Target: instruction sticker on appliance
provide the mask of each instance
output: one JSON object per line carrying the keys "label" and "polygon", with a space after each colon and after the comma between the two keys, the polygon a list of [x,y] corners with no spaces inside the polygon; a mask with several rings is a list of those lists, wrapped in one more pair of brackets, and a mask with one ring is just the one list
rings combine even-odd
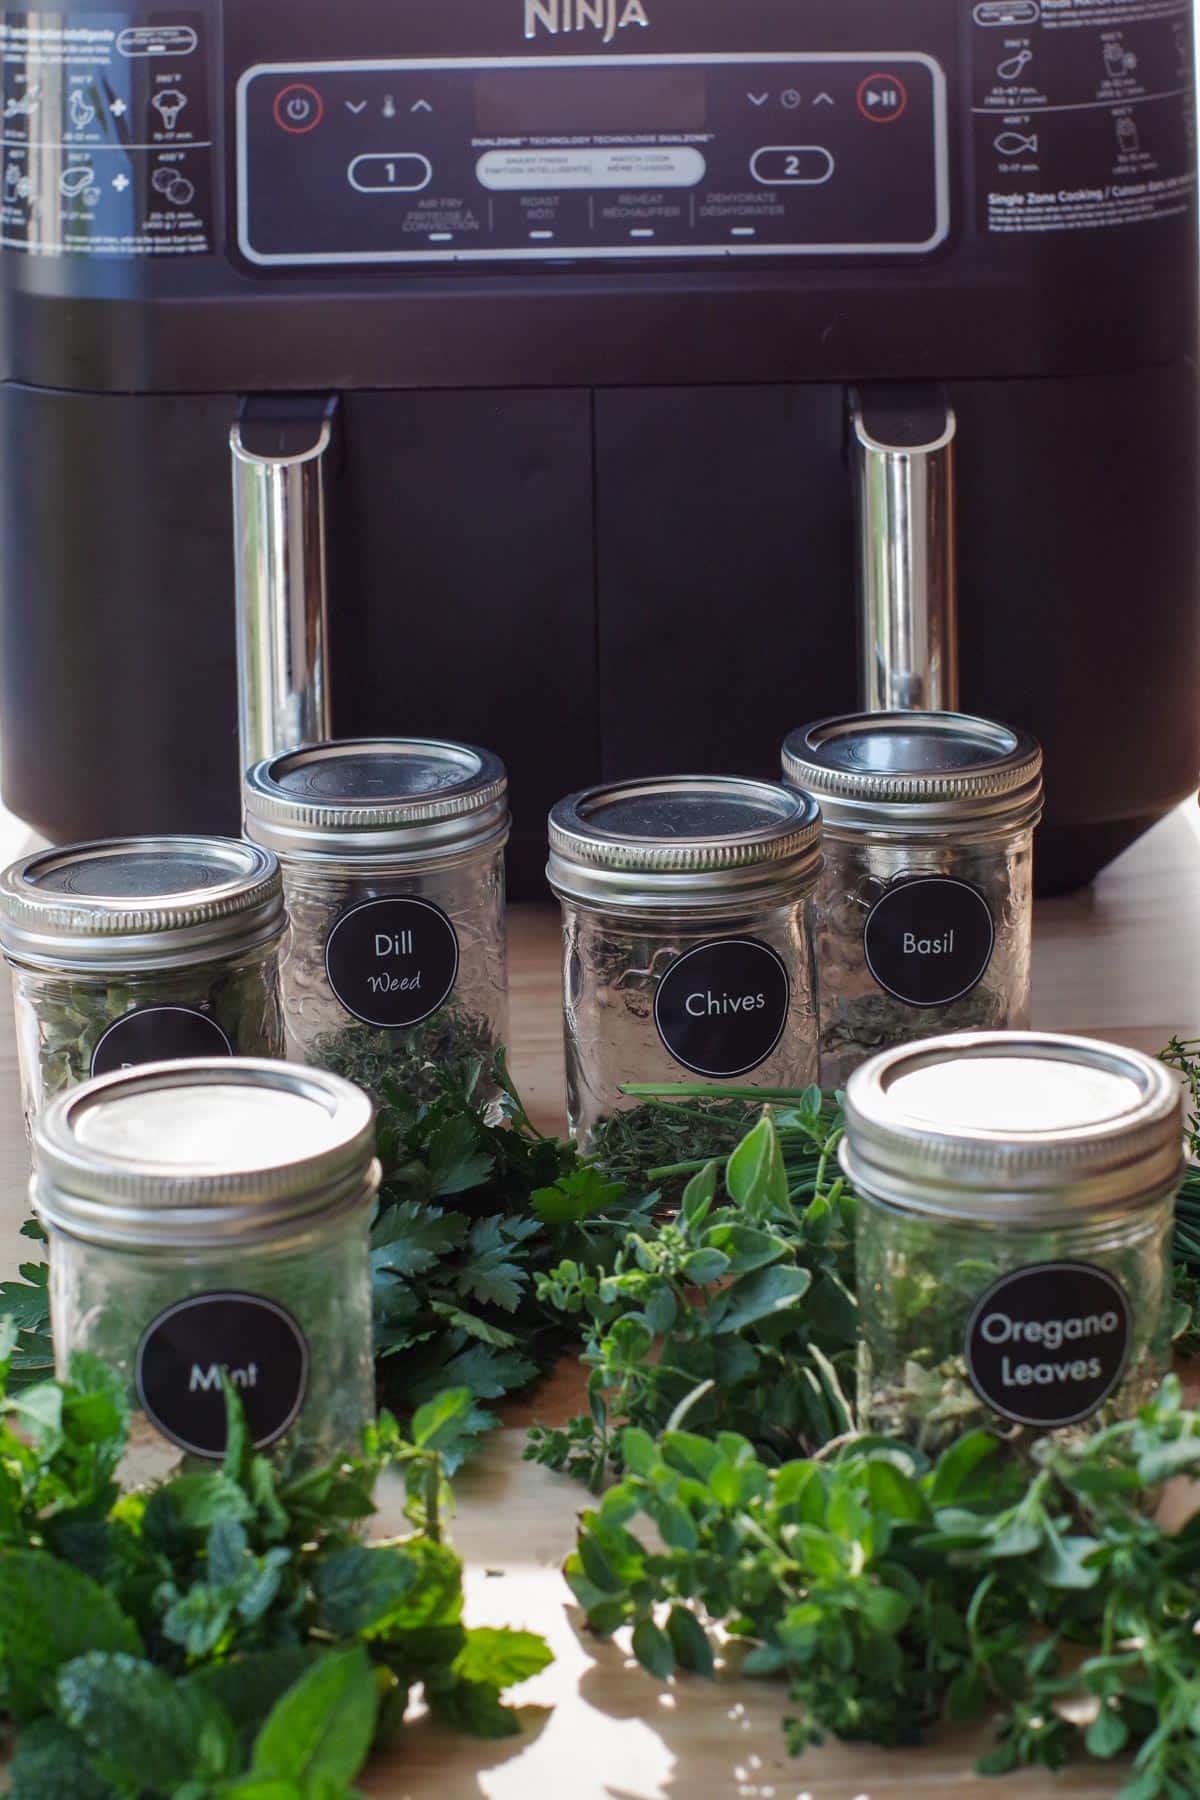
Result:
{"label": "instruction sticker on appliance", "polygon": [[974,109],[981,228],[997,234],[1098,230],[1176,217],[1195,207],[1195,105],[1192,0],[977,0],[973,7]]}
{"label": "instruction sticker on appliance", "polygon": [[3,126],[0,184],[0,245],[30,254],[128,258],[209,253],[213,246],[213,151],[210,116],[208,60],[203,14],[62,13],[6,11],[0,14]]}

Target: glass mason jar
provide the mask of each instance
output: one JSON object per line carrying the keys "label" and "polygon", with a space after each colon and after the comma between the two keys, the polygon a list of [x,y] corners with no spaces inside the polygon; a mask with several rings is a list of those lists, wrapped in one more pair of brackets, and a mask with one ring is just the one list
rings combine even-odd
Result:
{"label": "glass mason jar", "polygon": [[948,1038],[885,1052],[854,1073],[847,1088],[843,1168],[858,1192],[859,1408],[861,1429],[905,1440],[934,1455],[968,1429],[981,1425],[1024,1447],[1041,1434],[1133,1415],[1158,1386],[1171,1367],[1173,1202],[1184,1172],[1182,1097],[1173,1075],[1148,1057],[1093,1041],[1029,1033],[980,1033]]}
{"label": "glass mason jar", "polygon": [[752,1084],[755,1088],[805,1087],[817,1078],[816,995],[811,910],[821,859],[821,815],[813,800],[775,785],[734,778],[683,776],[600,787],[569,797],[551,812],[549,881],[562,903],[564,927],[564,1013],[569,1117],[572,1131],[587,1150],[595,1149],[604,1123],[640,1104],[621,1090],[631,1083]]}
{"label": "glass mason jar", "polygon": [[416,1099],[432,1099],[439,1090],[439,1071],[480,1070],[480,1098],[492,1092],[488,1074],[508,1031],[504,854],[509,832],[506,771],[489,752],[453,743],[416,739],[345,741],[300,749],[263,762],[248,774],[245,795],[247,836],[280,856],[291,929],[283,964],[284,1015],[290,1056],[343,1074],[380,1099],[391,1082]]}
{"label": "glass mason jar", "polygon": [[783,761],[787,782],[817,796],[824,814],[826,859],[817,901],[821,1019],[821,1080],[826,1089],[841,1090],[855,1067],[884,1048],[953,1031],[1027,1028],[1030,1022],[1034,829],[1043,813],[1042,752],[1029,735],[965,715],[912,713],[853,716],[825,721],[793,733],[784,744]]}
{"label": "glass mason jar", "polygon": [[86,1084],[56,1101],[38,1121],[34,1207],[50,1238],[50,1297],[57,1369],[64,1378],[76,1349],[98,1355],[127,1382],[136,1419],[131,1444],[144,1474],[161,1475],[181,1457],[218,1460],[227,1443],[222,1371],[242,1398],[253,1444],[292,1470],[357,1450],[374,1405],[368,1229],[379,1179],[371,1102],[359,1090],[331,1075],[276,1062],[204,1060],[129,1071]]}
{"label": "glass mason jar", "polygon": [[282,1056],[284,1043],[279,984],[279,956],[286,924],[280,870],[273,854],[242,842],[204,837],[164,837],[105,841],[44,851],[17,862],[0,876],[0,945],[11,967],[22,1090],[27,1130],[48,1100],[93,1076],[152,1062],[211,1056]]}

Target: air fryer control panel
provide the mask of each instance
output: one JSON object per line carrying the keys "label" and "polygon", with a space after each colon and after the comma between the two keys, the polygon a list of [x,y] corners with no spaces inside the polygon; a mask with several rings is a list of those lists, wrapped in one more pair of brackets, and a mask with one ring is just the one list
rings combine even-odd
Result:
{"label": "air fryer control panel", "polygon": [[803,256],[908,256],[932,253],[948,238],[951,224],[946,77],[930,55],[883,51],[839,54],[524,57],[259,65],[244,73],[237,92],[238,246],[249,263],[267,267]]}

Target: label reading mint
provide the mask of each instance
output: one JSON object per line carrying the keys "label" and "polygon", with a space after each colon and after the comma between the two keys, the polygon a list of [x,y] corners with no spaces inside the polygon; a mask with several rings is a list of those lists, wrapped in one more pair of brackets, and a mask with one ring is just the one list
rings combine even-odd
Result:
{"label": "label reading mint", "polygon": [[383,898],[356,904],[341,914],[329,934],[325,955],[327,975],[333,993],[344,1008],[363,1023],[389,1030],[417,1025],[440,1009],[454,989],[459,967],[459,944],[453,925],[445,913],[431,902],[409,898]]}
{"label": "label reading mint", "polygon": [[241,1399],[254,1447],[264,1449],[280,1438],[296,1419],[305,1398],[309,1363],[308,1345],[296,1321],[277,1303],[253,1294],[226,1292],[194,1296],[165,1310],[147,1327],[138,1349],[135,1374],[137,1390],[148,1419],[166,1437],[185,1451],[207,1458],[221,1458],[226,1448],[226,1413],[222,1377],[225,1373]]}
{"label": "label reading mint", "polygon": [[1001,1279],[984,1295],[969,1324],[966,1343],[967,1368],[974,1389],[993,1411],[1016,1423],[1052,1430],[1080,1423],[1095,1413],[1121,1383],[1127,1365],[1131,1335],[1131,1307],[1122,1285],[1102,1270],[1087,1264],[1058,1263],[1026,1267]]}
{"label": "label reading mint", "polygon": [[874,906],[865,926],[864,945],[868,967],[879,985],[901,1002],[919,1008],[941,1006],[965,997],[979,984],[989,967],[995,944],[995,926],[989,907],[977,889],[963,882],[941,876],[911,879],[893,888]]}
{"label": "label reading mint", "polygon": [[104,1032],[93,1052],[90,1071],[94,1077],[149,1063],[205,1057],[231,1057],[234,1053],[229,1037],[211,1017],[195,1009],[169,1006],[157,1006],[132,1011],[116,1021]]}
{"label": "label reading mint", "polygon": [[760,1066],[774,1052],[785,1030],[790,1004],[790,982],[785,963],[773,949],[753,939],[731,939],[706,943],[677,957],[662,977],[655,996],[655,1019],[660,1039],[673,1058],[687,1070],[703,1076],[729,1078],[744,1075]]}

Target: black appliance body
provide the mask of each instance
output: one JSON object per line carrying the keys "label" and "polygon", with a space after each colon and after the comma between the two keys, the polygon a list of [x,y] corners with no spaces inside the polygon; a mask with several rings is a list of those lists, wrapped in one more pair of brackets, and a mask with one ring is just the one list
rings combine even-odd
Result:
{"label": "black appliance body", "polygon": [[855,503],[848,447],[848,395],[858,384],[940,384],[956,414],[962,706],[1034,730],[1048,751],[1043,885],[1082,883],[1194,786],[1200,759],[1197,508],[1195,116],[1191,0],[191,0],[149,11],[67,0],[4,11],[0,478],[3,778],[7,803],[54,839],[139,831],[236,829],[239,813],[229,434],[245,403],[338,402],[326,481],[334,725],[339,735],[426,733],[485,742],[508,761],[516,804],[516,891],[541,892],[545,811],[559,795],[594,780],[689,768],[773,775],[789,728],[856,705]]}

